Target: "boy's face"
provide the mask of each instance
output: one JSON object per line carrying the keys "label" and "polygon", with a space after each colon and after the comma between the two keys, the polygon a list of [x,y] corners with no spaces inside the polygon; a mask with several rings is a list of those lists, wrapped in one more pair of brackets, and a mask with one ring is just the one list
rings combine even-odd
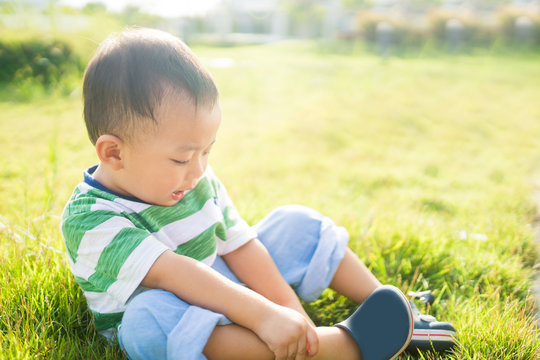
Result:
{"label": "boy's face", "polygon": [[121,191],[127,195],[136,197],[146,202],[163,206],[172,206],[182,199],[186,191],[193,189],[204,172],[207,166],[209,153],[216,139],[216,135],[221,121],[221,110],[218,102],[213,108],[203,107],[197,108],[182,96],[167,95],[156,113],[157,129],[146,134],[139,134],[136,141],[126,145],[122,160],[123,166],[121,172],[122,182]]}

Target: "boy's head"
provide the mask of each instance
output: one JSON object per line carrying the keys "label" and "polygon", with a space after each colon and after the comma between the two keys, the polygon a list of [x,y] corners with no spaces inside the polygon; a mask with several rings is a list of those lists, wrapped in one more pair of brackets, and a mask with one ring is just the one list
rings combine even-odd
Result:
{"label": "boy's head", "polygon": [[190,190],[195,187],[207,167],[209,153],[216,138],[221,119],[221,114],[216,87],[210,75],[193,53],[179,39],[160,31],[145,29],[127,30],[102,42],[87,68],[83,84],[84,116],[90,138],[101,162],[93,176],[103,185],[115,193],[136,198],[145,202],[165,206],[174,205]]}
{"label": "boy's head", "polygon": [[156,112],[167,92],[173,92],[188,100],[196,107],[206,107],[211,109],[218,102],[218,92],[212,77],[199,60],[181,40],[162,31],[141,28],[127,30],[104,40],[89,63],[85,73],[83,83],[84,117],[89,137],[94,145],[101,135],[108,134],[114,135],[125,141],[130,141],[140,133],[147,133],[152,127],[157,125]]}

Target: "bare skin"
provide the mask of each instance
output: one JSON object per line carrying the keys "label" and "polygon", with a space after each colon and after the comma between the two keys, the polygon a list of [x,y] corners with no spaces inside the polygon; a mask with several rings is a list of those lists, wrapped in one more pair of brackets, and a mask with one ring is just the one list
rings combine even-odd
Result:
{"label": "bare skin", "polygon": [[340,264],[330,285],[330,288],[334,290],[355,302],[361,304],[374,290],[382,285],[363,263],[358,258],[351,249],[347,249],[344,257]]}
{"label": "bare skin", "polygon": [[[275,355],[255,333],[243,327],[234,325],[217,326],[208,341],[204,351],[205,356],[212,360],[231,359],[275,359]],[[351,250],[348,249],[337,270],[330,287],[352,300],[359,303],[363,302],[371,292],[381,285],[380,283]],[[361,359],[359,351],[355,342],[344,330],[334,327],[317,327],[316,331],[318,336],[318,352],[312,357],[306,352],[296,353],[296,357],[287,357],[291,359],[333,359],[354,360]]]}
{"label": "bare skin", "polygon": [[[258,360],[275,359],[275,355],[254,333],[247,329],[233,324],[234,325],[217,326],[210,337],[204,350],[204,355],[208,358],[214,360]],[[319,339],[319,350],[315,356],[311,357],[307,353],[297,354],[296,357],[289,357],[286,359],[315,359],[319,360],[329,359],[356,360],[361,359],[359,351],[353,339],[341,329],[336,327],[318,327],[316,329]]]}

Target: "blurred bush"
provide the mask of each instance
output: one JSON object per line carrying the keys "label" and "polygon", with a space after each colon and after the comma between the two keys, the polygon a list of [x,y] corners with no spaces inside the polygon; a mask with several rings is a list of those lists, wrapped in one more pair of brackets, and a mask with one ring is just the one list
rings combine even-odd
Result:
{"label": "blurred bush", "polygon": [[0,40],[0,83],[15,83],[29,80],[34,83],[49,87],[61,82],[65,76],[75,73],[80,73],[84,67],[79,57],[73,50],[70,44],[62,40],[49,38],[37,38],[33,37],[28,39],[13,38]]}
{"label": "blurred bush", "polygon": [[[387,41],[389,46],[400,48],[404,48],[410,46],[417,46],[425,43],[428,35],[426,30],[418,26],[413,22],[408,22],[403,17],[386,15],[374,12],[364,11],[357,14],[357,24],[360,36],[365,42],[373,44],[382,41]],[[383,40],[386,35],[387,39]]]}
{"label": "blurred bush", "polygon": [[489,47],[493,45],[497,35],[495,25],[484,21],[470,13],[462,13],[439,9],[430,12],[428,16],[428,22],[429,34],[432,40],[441,48],[446,48],[450,50],[458,50],[467,47]]}
{"label": "blurred bush", "polygon": [[367,10],[358,12],[356,16],[356,33],[341,37],[345,39],[359,39],[367,43],[369,47],[389,46],[398,50],[412,49],[427,46],[435,49],[455,51],[477,48],[492,48],[496,47],[511,49],[521,48],[536,51],[540,50],[540,13],[508,6],[500,8],[496,14],[489,19],[474,12],[453,11],[448,9],[434,8],[421,16],[414,18],[394,13],[385,13]]}
{"label": "blurred bush", "polygon": [[502,40],[506,45],[531,46],[536,48],[540,47],[540,14],[528,12],[518,8],[510,7],[504,7],[498,10],[498,34]]}

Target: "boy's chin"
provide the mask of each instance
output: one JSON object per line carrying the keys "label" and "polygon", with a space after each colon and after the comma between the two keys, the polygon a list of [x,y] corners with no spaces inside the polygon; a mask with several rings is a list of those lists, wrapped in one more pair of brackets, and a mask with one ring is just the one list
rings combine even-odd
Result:
{"label": "boy's chin", "polygon": [[144,202],[151,205],[167,207],[173,206],[178,203],[179,200],[175,200],[172,196],[168,199],[162,199],[164,198],[158,199],[140,199]]}
{"label": "boy's chin", "polygon": [[168,207],[176,205],[180,200],[174,200],[172,199],[168,201],[153,202],[152,204],[155,205],[159,206]]}

